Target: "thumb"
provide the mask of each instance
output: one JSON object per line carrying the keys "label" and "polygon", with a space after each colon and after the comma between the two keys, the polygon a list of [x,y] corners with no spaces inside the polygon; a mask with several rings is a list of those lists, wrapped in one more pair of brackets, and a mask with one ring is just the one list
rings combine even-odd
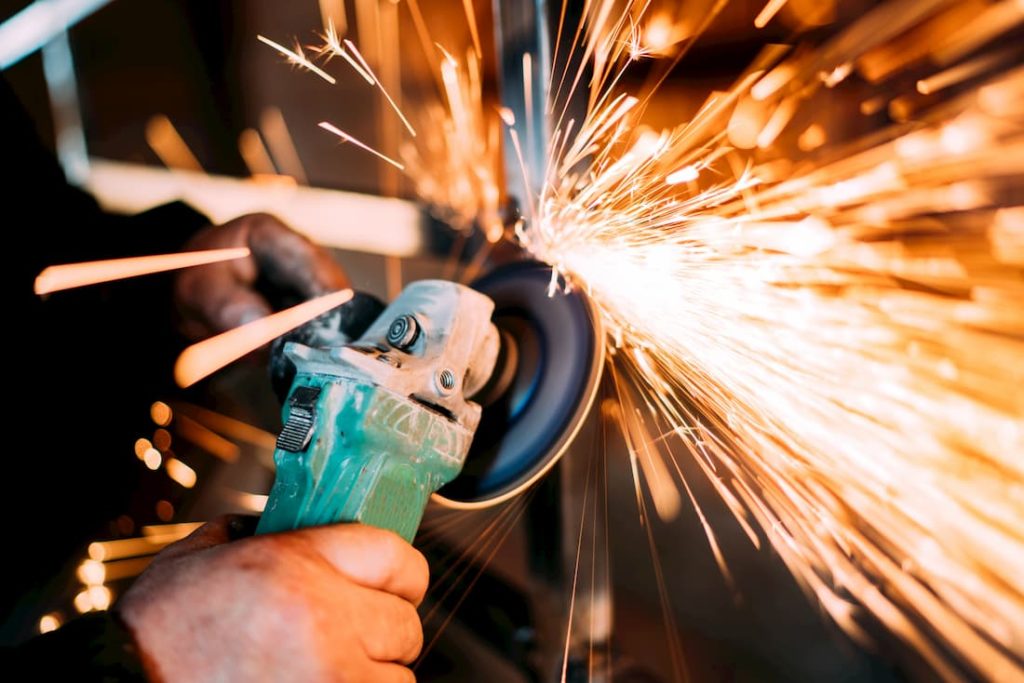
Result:
{"label": "thumb", "polygon": [[252,535],[258,522],[258,517],[249,515],[230,514],[221,516],[205,524],[186,537],[168,546],[161,554],[166,560],[204,550]]}

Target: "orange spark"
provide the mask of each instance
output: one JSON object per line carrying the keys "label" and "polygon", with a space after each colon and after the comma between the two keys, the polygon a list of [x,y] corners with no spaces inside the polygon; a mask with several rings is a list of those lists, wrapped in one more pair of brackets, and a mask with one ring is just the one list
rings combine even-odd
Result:
{"label": "orange spark", "polygon": [[145,136],[147,143],[154,152],[168,168],[187,170],[202,173],[203,168],[189,147],[167,116],[163,115],[155,115],[146,123]]}
{"label": "orange spark", "polygon": [[248,127],[239,135],[238,146],[239,151],[251,175],[255,176],[276,174],[276,169],[258,132]]}
{"label": "orange spark", "polygon": [[340,56],[365,80],[372,86],[374,83],[374,78],[364,70],[362,66],[352,58],[341,44],[341,39],[333,24],[329,22],[327,25],[326,32],[322,35],[325,45],[319,49],[320,54],[325,54],[328,61],[334,56]]}
{"label": "orange spark", "polygon": [[190,267],[248,257],[250,253],[249,248],[231,248],[162,255],[156,255],[97,261],[51,266],[43,270],[35,279],[34,290],[37,295],[43,295],[58,291],[95,284]]}
{"label": "orange spark", "polygon": [[787,0],[769,0],[765,6],[757,16],[754,21],[755,27],[760,29],[765,27],[778,12],[786,4]]}
{"label": "orange spark", "polygon": [[355,45],[351,41],[346,39],[345,44],[350,49],[365,71],[371,78],[373,83],[378,87],[392,109],[400,119],[407,130],[414,138],[417,134],[415,130],[401,109],[395,102],[375,73],[363,57]]}
{"label": "orange spark", "polygon": [[295,144],[281,110],[276,107],[267,107],[261,112],[259,122],[260,131],[267,142],[274,161],[280,172],[295,179],[298,183],[304,185],[308,184],[307,176]]}
{"label": "orange spark", "polygon": [[323,129],[337,136],[346,142],[349,142],[374,155],[401,170],[404,170],[404,165],[376,150],[362,142],[328,122],[324,121],[317,124]]}
{"label": "orange spark", "polygon": [[305,69],[315,74],[327,82],[332,85],[336,84],[336,79],[327,73],[302,54],[301,50],[297,45],[295,51],[287,48],[280,44],[261,35],[257,35],[257,39],[287,57],[289,62]]}
{"label": "orange spark", "polygon": [[223,333],[192,345],[182,352],[175,365],[175,378],[180,387],[187,387],[293,329],[348,301],[353,295],[352,290],[346,289],[314,299]]}
{"label": "orange spark", "polygon": [[482,59],[482,53],[481,46],[473,4],[473,0],[463,0],[464,9],[470,30],[475,52],[478,59]]}

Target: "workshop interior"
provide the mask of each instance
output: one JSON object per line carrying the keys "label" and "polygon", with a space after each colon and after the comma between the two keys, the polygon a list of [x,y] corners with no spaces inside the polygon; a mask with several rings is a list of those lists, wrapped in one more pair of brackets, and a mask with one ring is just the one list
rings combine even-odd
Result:
{"label": "workshop interior", "polygon": [[[425,645],[411,668],[419,681],[563,682],[1024,680],[1024,3],[1016,0],[317,0],[14,0],[0,9],[0,70],[69,182],[86,190],[107,212],[129,216],[181,201],[215,224],[266,212],[326,249],[347,274],[351,287],[314,296],[275,292],[268,315],[207,339],[181,340],[175,363],[145,378],[128,362],[91,388],[96,405],[29,406],[31,412],[93,411],[118,440],[91,444],[89,432],[59,435],[61,447],[102,479],[106,461],[129,469],[112,514],[88,530],[3,617],[2,646],[14,646],[115,606],[160,551],[222,514],[261,515],[257,535],[354,521],[394,531],[426,555],[432,579],[421,606]],[[145,301],[135,333],[116,342],[145,354],[151,318],[174,321],[154,278],[251,255],[248,249],[185,250],[142,236],[128,259],[61,258],[34,275],[34,302],[60,325],[61,305],[91,316],[90,287]],[[103,409],[128,384],[149,390],[134,417]],[[52,505],[45,481],[24,482],[28,513]],[[97,382],[85,369],[31,380],[55,385]],[[25,215],[4,225],[44,233],[51,228]],[[79,490],[81,515],[111,505]],[[5,561],[33,568],[34,551],[14,548]],[[70,346],[103,326],[65,329]]]}

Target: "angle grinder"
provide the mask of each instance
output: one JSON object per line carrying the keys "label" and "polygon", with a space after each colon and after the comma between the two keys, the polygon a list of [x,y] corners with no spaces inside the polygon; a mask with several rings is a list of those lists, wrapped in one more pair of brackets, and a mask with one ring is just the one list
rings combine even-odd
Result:
{"label": "angle grinder", "polygon": [[472,509],[491,506],[516,496],[540,479],[563,455],[586,418],[597,391],[604,362],[600,322],[582,292],[549,294],[551,268],[537,262],[522,261],[499,267],[468,287],[440,280],[413,282],[387,308],[368,295],[358,295],[346,304],[274,343],[270,375],[283,401],[283,426],[275,446],[276,478],[257,532],[264,533],[343,521],[360,522],[393,530],[411,542],[430,498],[451,508]]}

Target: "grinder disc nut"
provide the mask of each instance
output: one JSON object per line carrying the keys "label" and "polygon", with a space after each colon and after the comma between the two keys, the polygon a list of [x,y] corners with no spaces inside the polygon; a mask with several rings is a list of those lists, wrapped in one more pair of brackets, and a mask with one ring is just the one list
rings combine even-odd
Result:
{"label": "grinder disc nut", "polygon": [[420,332],[420,328],[418,322],[415,317],[407,314],[403,314],[396,318],[391,324],[387,333],[387,340],[391,345],[400,350],[405,351],[411,348],[416,341]]}

